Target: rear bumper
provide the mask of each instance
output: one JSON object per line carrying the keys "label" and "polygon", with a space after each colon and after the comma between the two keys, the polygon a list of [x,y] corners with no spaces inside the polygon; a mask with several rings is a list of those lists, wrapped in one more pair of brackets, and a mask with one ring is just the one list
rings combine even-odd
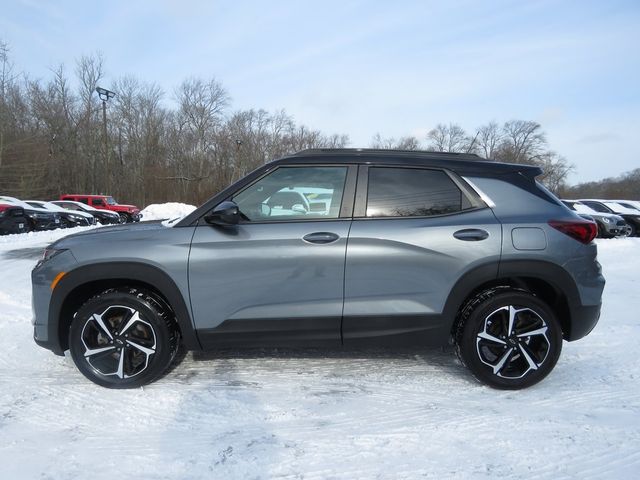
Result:
{"label": "rear bumper", "polygon": [[590,333],[595,327],[599,321],[601,310],[601,304],[589,306],[578,305],[572,307],[572,320],[569,334],[564,338],[568,341],[573,341],[581,339]]}

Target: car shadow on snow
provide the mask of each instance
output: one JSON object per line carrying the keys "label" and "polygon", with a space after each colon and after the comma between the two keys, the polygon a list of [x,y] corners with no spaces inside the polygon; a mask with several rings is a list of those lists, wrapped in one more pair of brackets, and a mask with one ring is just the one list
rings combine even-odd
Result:
{"label": "car shadow on snow", "polygon": [[2,255],[3,258],[12,259],[37,259],[41,257],[43,253],[44,247],[32,247],[30,248],[24,248],[5,251]]}

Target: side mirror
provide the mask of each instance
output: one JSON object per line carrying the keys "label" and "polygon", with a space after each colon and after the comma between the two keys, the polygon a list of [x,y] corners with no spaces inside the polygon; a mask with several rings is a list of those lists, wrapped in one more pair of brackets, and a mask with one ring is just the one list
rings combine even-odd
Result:
{"label": "side mirror", "polygon": [[203,218],[207,223],[220,226],[231,226],[239,223],[240,215],[239,209],[236,203],[231,201],[226,201],[221,203],[217,206],[208,214]]}

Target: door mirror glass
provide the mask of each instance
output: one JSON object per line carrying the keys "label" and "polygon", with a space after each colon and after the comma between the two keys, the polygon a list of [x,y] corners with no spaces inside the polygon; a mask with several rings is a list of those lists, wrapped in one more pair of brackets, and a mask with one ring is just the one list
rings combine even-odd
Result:
{"label": "door mirror glass", "polygon": [[221,203],[217,206],[207,215],[204,218],[207,223],[220,226],[231,226],[239,223],[240,216],[240,212],[237,204],[232,201],[226,201]]}

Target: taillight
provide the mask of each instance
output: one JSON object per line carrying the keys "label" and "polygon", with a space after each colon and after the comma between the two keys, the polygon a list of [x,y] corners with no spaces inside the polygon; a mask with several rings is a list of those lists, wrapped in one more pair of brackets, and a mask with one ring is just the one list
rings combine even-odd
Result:
{"label": "taillight", "polygon": [[584,220],[574,220],[568,221],[552,220],[547,223],[555,229],[567,235],[584,244],[590,243],[597,235],[597,226],[595,222]]}

